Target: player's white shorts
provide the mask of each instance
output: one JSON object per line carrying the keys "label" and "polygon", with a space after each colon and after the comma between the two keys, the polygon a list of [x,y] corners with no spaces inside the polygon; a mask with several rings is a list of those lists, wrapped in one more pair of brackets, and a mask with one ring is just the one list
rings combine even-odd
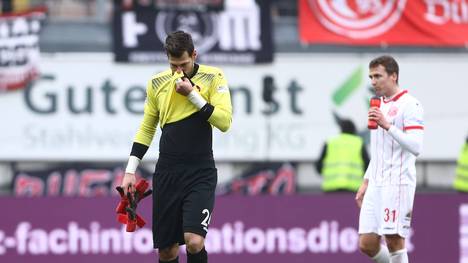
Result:
{"label": "player's white shorts", "polygon": [[359,219],[359,234],[371,233],[375,233],[379,235],[384,235],[397,234],[404,238],[408,237],[410,229],[415,191],[415,186],[405,185],[391,185],[389,186],[370,186],[368,187],[364,196]]}

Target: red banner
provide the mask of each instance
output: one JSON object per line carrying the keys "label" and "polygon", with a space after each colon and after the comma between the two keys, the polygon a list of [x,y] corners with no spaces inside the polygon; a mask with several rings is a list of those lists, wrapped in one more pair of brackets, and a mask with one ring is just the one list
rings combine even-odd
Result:
{"label": "red banner", "polygon": [[299,0],[299,24],[300,38],[303,43],[316,44],[375,45],[425,46],[448,47],[464,46],[468,44],[468,0],[462,0],[325,0]]}

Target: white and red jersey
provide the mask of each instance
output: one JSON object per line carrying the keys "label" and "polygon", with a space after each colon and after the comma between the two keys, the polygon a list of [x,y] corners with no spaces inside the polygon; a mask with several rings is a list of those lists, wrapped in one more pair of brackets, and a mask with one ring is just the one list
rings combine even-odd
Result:
{"label": "white and red jersey", "polygon": [[424,127],[423,116],[423,108],[419,101],[404,90],[394,96],[390,99],[381,98],[381,104],[380,109],[387,120],[394,126],[387,131],[379,126],[377,130],[371,130],[371,161],[364,177],[369,180],[369,185],[379,186],[396,185],[416,185],[416,169],[415,164],[416,158],[415,151],[410,147],[416,144],[417,149],[421,148]]}

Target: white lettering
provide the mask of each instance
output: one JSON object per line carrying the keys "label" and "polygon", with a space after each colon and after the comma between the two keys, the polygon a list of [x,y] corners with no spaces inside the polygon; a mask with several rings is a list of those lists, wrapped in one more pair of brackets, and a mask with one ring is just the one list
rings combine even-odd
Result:
{"label": "white lettering", "polygon": [[237,253],[241,253],[243,250],[244,245],[243,241],[244,231],[244,226],[242,222],[237,222],[235,223],[234,224],[234,251]]}
{"label": "white lettering", "polygon": [[101,245],[101,251],[104,253],[108,253],[112,250],[112,253],[116,253],[120,252],[122,248],[122,244],[120,238],[121,236],[119,231],[114,229],[109,229],[111,230],[105,230],[101,232],[101,242],[100,247]]}
{"label": "white lettering", "polygon": [[114,229],[101,229],[99,222],[91,222],[88,228],[82,228],[75,222],[70,222],[66,229],[56,228],[49,231],[37,228],[32,228],[30,222],[20,222],[17,227],[14,238],[6,236],[4,232],[0,231],[0,255],[8,253],[8,248],[14,248],[16,245],[16,250],[19,255],[24,255],[28,254],[35,255],[41,255],[52,254],[56,255],[73,254],[106,254],[111,253],[118,254],[123,253],[127,254],[135,252],[141,254],[149,254],[154,252],[151,229],[143,228],[133,233],[126,233],[124,226],[120,230]]}
{"label": "white lettering", "polygon": [[122,28],[123,42],[124,46],[129,48],[136,47],[138,44],[138,35],[141,35],[146,33],[148,29],[146,25],[143,23],[138,23],[136,20],[136,16],[134,12],[127,12],[123,13],[122,18]]}
{"label": "white lettering", "polygon": [[307,247],[307,243],[305,240],[306,232],[304,229],[300,228],[292,228],[288,233],[289,247],[289,251],[292,253],[299,254],[305,252],[305,251]]}
{"label": "white lettering", "polygon": [[[287,234],[285,229],[281,228],[277,228],[275,229],[269,229],[266,234],[266,240],[267,244],[266,247],[266,251],[269,253],[277,252],[281,253],[285,253],[287,250]],[[278,247],[276,247],[276,240],[278,244]]]}
{"label": "white lettering", "polygon": [[131,241],[132,236],[131,233],[126,232],[122,227],[121,233],[122,231],[123,241],[123,251],[126,253],[131,253],[132,249],[132,239]]}
{"label": "white lettering", "polygon": [[28,232],[31,227],[31,225],[30,224],[26,222],[23,222],[19,224],[16,231],[17,249],[17,253],[21,255],[26,253],[27,249],[26,245],[27,235]]}
{"label": "white lettering", "polygon": [[317,228],[313,228],[309,233],[307,237],[308,245],[310,251],[314,253],[326,252],[327,248],[328,238],[327,232],[328,234],[328,222],[322,221],[319,227]]}
{"label": "white lettering", "polygon": [[91,252],[94,253],[98,253],[100,248],[99,245],[100,245],[99,240],[99,229],[100,227],[98,223],[97,222],[93,222],[90,224],[91,232],[90,238],[91,240],[90,244]]}
{"label": "white lettering", "polygon": [[352,253],[356,251],[356,247],[358,246],[358,235],[355,229],[351,228],[344,228],[339,236],[339,243],[342,251],[346,253]]}
{"label": "white lettering", "polygon": [[236,6],[235,1],[227,1],[225,11],[220,13],[219,21],[220,25],[218,26],[219,44],[220,49],[225,50],[238,50],[242,51],[247,50],[257,50],[261,49],[260,32],[260,11],[258,5],[253,1],[242,1],[247,4],[243,6]]}
{"label": "white lettering", "polygon": [[28,250],[29,250],[31,254],[36,255],[46,254],[48,253],[48,249],[47,234],[44,230],[40,229],[35,229],[37,230],[32,230],[29,235]]}
{"label": "white lettering", "polygon": [[[211,228],[206,238],[205,245],[208,252],[214,254],[233,254],[248,253],[252,254],[269,253],[277,253],[281,254],[290,253],[298,254],[303,253],[355,253],[358,249],[358,240],[359,236],[356,229],[351,227],[341,227],[337,221],[321,221],[318,226],[307,229],[300,227],[293,227],[289,229],[281,227],[268,228],[264,229],[257,227],[245,228],[243,222],[237,221],[232,223],[226,223],[218,228]],[[16,252],[20,255],[40,255],[51,254],[55,255],[74,254],[128,254],[132,253],[143,254],[153,253],[152,231],[145,227],[133,233],[126,233],[124,226],[120,230],[114,229],[102,229],[98,222],[91,222],[87,228],[81,226],[76,222],[69,222],[67,227],[48,230],[37,228],[33,228],[29,222],[19,222],[13,237],[8,237],[5,232],[0,231],[0,255],[8,253],[9,249],[16,247]],[[414,251],[414,245],[410,241],[413,233],[410,229],[410,234],[406,241],[407,250]]]}
{"label": "white lettering", "polygon": [[59,254],[57,255],[65,254],[67,251],[67,233],[65,230],[61,229],[55,229],[53,230],[52,230],[49,236],[49,243],[50,251],[54,254]]}
{"label": "white lettering", "polygon": [[264,249],[266,241],[264,232],[259,228],[252,228],[247,230],[244,236],[244,240],[246,251],[250,253],[255,254],[261,253]]}
{"label": "white lettering", "polygon": [[221,253],[222,251],[222,246],[221,248],[222,240],[222,235],[220,230],[211,228],[207,235],[209,235],[210,238],[206,238],[205,241],[205,245],[206,247],[210,247],[210,252],[213,253]]}
{"label": "white lettering", "polygon": [[[83,252],[84,254],[88,254],[89,252],[90,243],[89,236],[89,231],[84,230],[79,228],[77,223],[73,222],[72,221],[69,225],[68,229],[69,237],[69,246],[70,250],[69,250],[71,254],[77,254],[79,250]],[[80,241],[81,242],[81,246],[79,246]]]}
{"label": "white lettering", "polygon": [[9,36],[9,28],[7,23],[3,22],[4,23],[0,23],[0,38],[5,39]]}
{"label": "white lettering", "polygon": [[425,0],[426,4],[426,11],[425,16],[426,20],[432,23],[439,25],[443,25],[449,22],[452,22],[456,24],[468,23],[468,3],[464,0]]}
{"label": "white lettering", "polygon": [[139,230],[134,233],[133,242],[133,247],[135,251],[142,254],[146,254],[151,252],[155,249],[153,249],[153,244],[152,233],[149,231],[143,231]]}
{"label": "white lettering", "polygon": [[26,19],[24,18],[18,18],[14,20],[12,28],[12,33],[15,35],[24,35],[29,33],[28,27],[28,23]]}
{"label": "white lettering", "polygon": [[4,246],[1,243],[5,236],[4,232],[2,231],[0,231],[0,255],[3,255],[4,254],[6,250]]}
{"label": "white lettering", "polygon": [[339,248],[338,240],[339,236],[338,227],[338,223],[334,221],[330,223],[330,251],[335,252],[337,252]]}
{"label": "white lettering", "polygon": [[225,224],[222,228],[221,233],[222,231],[223,242],[224,248],[224,252],[229,254],[234,252],[233,239],[233,230],[231,224]]}

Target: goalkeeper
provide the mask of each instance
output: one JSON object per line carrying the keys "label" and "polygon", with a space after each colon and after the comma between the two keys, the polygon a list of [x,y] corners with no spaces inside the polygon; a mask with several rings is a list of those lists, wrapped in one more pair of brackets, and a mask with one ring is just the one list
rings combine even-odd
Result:
{"label": "goalkeeper", "polygon": [[207,263],[207,253],[204,247],[204,241],[212,215],[214,204],[217,175],[212,149],[212,125],[225,133],[231,125],[232,111],[230,95],[225,77],[221,69],[195,63],[197,56],[191,36],[185,32],[177,31],[168,35],[165,42],[165,47],[170,68],[152,77],[148,82],[143,120],[134,140],[125,175],[121,186],[126,191],[135,191],[135,170],[149,147],[155,133],[157,125],[161,127],[162,133],[159,145],[159,157],[153,179],[153,235],[154,247],[159,250],[159,262],[177,263],[178,258],[179,245],[187,244],[187,263]]}

